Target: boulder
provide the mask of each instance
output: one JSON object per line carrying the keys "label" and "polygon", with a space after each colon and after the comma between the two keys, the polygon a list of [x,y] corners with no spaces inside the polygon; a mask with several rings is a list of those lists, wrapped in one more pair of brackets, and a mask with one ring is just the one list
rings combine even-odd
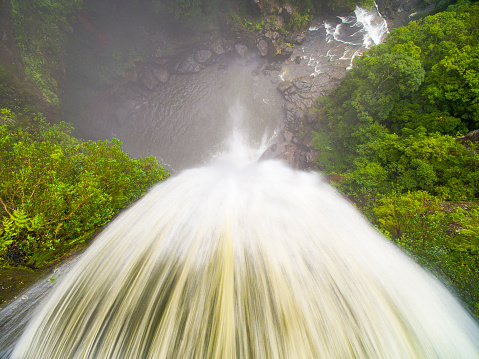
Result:
{"label": "boulder", "polygon": [[167,70],[165,68],[158,66],[154,66],[156,67],[152,67],[151,71],[154,76],[156,77],[159,82],[163,83],[167,83],[169,78],[169,74]]}
{"label": "boulder", "polygon": [[290,21],[294,16],[294,8],[291,4],[287,3],[285,3],[282,8],[281,11],[281,13],[285,21]]}
{"label": "boulder", "polygon": [[198,63],[203,64],[208,63],[212,58],[212,52],[206,49],[202,49],[198,51],[197,51],[195,55],[195,59]]}
{"label": "boulder", "polygon": [[245,45],[241,44],[235,44],[235,47],[236,51],[241,58],[245,57],[248,50],[248,49]]}
{"label": "boulder", "polygon": [[149,90],[154,91],[158,86],[159,85],[158,80],[149,69],[145,68],[140,72],[140,76],[139,74],[141,84]]}
{"label": "boulder", "polygon": [[224,50],[223,44],[221,39],[217,39],[212,43],[211,48],[215,54],[219,55],[225,53],[225,48]]}
{"label": "boulder", "polygon": [[261,39],[257,44],[257,48],[260,54],[260,55],[264,57],[268,55],[268,51],[269,47],[268,43],[265,39]]}
{"label": "boulder", "polygon": [[299,90],[307,90],[311,89],[312,83],[309,77],[308,76],[304,76],[304,77],[295,78],[292,82],[293,85]]}
{"label": "boulder", "polygon": [[201,70],[201,66],[197,63],[193,57],[194,56],[188,56],[187,58],[179,63],[177,68],[176,71],[180,74],[187,74],[196,73],[200,71]]}

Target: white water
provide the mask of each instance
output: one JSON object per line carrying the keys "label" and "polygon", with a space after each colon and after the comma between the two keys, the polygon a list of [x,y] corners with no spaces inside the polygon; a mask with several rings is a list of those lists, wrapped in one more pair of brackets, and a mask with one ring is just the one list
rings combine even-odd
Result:
{"label": "white water", "polygon": [[381,43],[389,32],[385,19],[380,15],[376,4],[374,5],[376,6],[369,11],[360,7],[356,7],[355,12],[357,23],[361,24],[363,28],[367,35],[364,37],[363,46],[369,48],[374,45],[377,45]]}
{"label": "white water", "polygon": [[[291,64],[285,64],[280,75],[280,80],[285,81],[304,76],[309,76],[313,79],[324,73],[338,78],[338,74],[343,73],[352,68],[354,58],[361,55],[364,51],[374,45],[381,43],[385,38],[388,32],[387,23],[375,7],[369,10],[357,7],[354,12],[346,16],[341,16],[325,18],[318,18],[313,21],[309,29],[306,41],[299,47],[295,49],[291,58]],[[298,57],[302,60],[299,66],[296,61]]]}
{"label": "white water", "polygon": [[479,328],[446,289],[379,234],[337,193],[316,174],[293,171],[277,161],[255,161],[259,155],[243,144],[238,134],[231,143],[231,153],[219,157],[209,166],[188,170],[155,187],[147,195],[108,226],[44,303],[17,345],[13,358],[267,358],[479,358]]}
{"label": "white water", "polygon": [[384,39],[388,32],[387,22],[385,20],[379,13],[376,5],[370,10],[359,7],[356,7],[353,15],[338,17],[341,21],[338,25],[327,21],[324,22],[324,26],[326,30],[327,38],[327,42],[335,41],[343,43],[348,45],[359,46],[369,49],[371,46],[380,44]]}

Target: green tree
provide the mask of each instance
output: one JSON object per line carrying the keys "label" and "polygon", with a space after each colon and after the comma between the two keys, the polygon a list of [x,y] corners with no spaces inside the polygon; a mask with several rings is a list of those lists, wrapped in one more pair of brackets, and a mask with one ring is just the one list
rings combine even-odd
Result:
{"label": "green tree", "polygon": [[93,142],[82,142],[70,136],[72,128],[69,124],[48,125],[42,118],[30,119],[17,118],[8,111],[3,110],[0,129],[0,165],[2,169],[0,176],[0,257],[12,264],[21,264],[39,267],[59,257],[72,248],[88,239],[99,228],[109,221],[119,210],[144,194],[147,188],[158,181],[168,177],[168,173],[151,157],[140,159],[131,159],[121,148],[121,142],[117,140]]}

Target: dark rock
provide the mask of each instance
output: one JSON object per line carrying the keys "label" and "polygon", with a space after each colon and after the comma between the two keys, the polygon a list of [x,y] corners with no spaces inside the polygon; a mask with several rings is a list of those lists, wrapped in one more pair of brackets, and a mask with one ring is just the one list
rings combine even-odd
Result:
{"label": "dark rock", "polygon": [[248,49],[245,45],[241,44],[235,44],[235,47],[236,51],[240,57],[245,57],[248,50]]}
{"label": "dark rock", "polygon": [[280,55],[283,59],[289,58],[292,54],[293,52],[293,48],[289,46],[285,45],[284,44],[281,48]]}
{"label": "dark rock", "polygon": [[295,78],[292,82],[295,87],[300,90],[306,90],[311,89],[312,83],[309,77],[298,77],[300,78]]}
{"label": "dark rock", "polygon": [[193,56],[189,56],[187,59],[179,63],[177,70],[178,74],[187,74],[196,73],[200,71],[201,70],[201,66],[194,60]]}
{"label": "dark rock", "polygon": [[282,81],[277,87],[277,88],[280,92],[284,93],[293,86],[292,82],[290,81]]}
{"label": "dark rock", "polygon": [[301,60],[302,60],[301,56],[297,56],[294,58],[294,62],[297,64],[301,64]]}
{"label": "dark rock", "polygon": [[208,63],[209,61],[212,57],[212,52],[208,50],[204,49],[202,49],[195,53],[195,59],[198,63],[203,64]]}
{"label": "dark rock", "polygon": [[224,46],[225,52],[227,52],[232,51],[235,47],[235,43],[233,41],[229,40],[225,40],[223,43],[223,48]]}
{"label": "dark rock", "polygon": [[140,77],[140,81],[145,87],[151,91],[154,91],[158,86],[159,85],[158,80],[149,69],[145,68],[141,71],[141,72],[139,76]]}
{"label": "dark rock", "polygon": [[156,67],[152,67],[151,70],[152,74],[157,78],[159,82],[163,83],[167,83],[169,78],[169,74],[167,70],[165,68],[161,67],[157,66],[159,67],[154,66]]}
{"label": "dark rock", "polygon": [[259,52],[261,56],[267,56],[268,54],[268,52],[269,46],[267,41],[263,39],[262,39],[257,43],[257,47]]}
{"label": "dark rock", "polygon": [[294,8],[291,4],[287,3],[285,3],[282,9],[282,15],[285,21],[290,21],[294,16]]}
{"label": "dark rock", "polygon": [[133,92],[138,96],[143,97],[147,97],[151,92],[150,90],[143,85],[142,84],[138,84],[130,87]]}
{"label": "dark rock", "polygon": [[250,7],[254,12],[258,13],[262,13],[264,10],[264,6],[263,1],[259,0],[250,0],[249,3]]}
{"label": "dark rock", "polygon": [[[470,132],[464,136],[459,137],[455,139],[458,142],[464,145],[469,148],[471,144],[475,145],[479,144],[479,130],[475,130]],[[475,149],[474,148],[474,153],[478,153],[479,152]]]}
{"label": "dark rock", "polygon": [[276,31],[267,31],[264,36],[273,41],[276,41],[280,39],[281,38],[280,34]]}
{"label": "dark rock", "polygon": [[319,85],[323,85],[327,84],[330,80],[330,75],[326,73],[319,73],[321,74],[317,74],[315,78],[314,83],[316,86]]}
{"label": "dark rock", "polygon": [[279,159],[282,156],[286,149],[287,143],[285,142],[280,142],[270,146],[261,156],[259,160]]}
{"label": "dark rock", "polygon": [[156,58],[155,61],[156,64],[162,66],[167,64],[169,60],[166,58]]}
{"label": "dark rock", "polygon": [[294,138],[294,134],[291,132],[287,130],[286,129],[283,133],[284,137],[287,142],[292,142],[293,138]]}
{"label": "dark rock", "polygon": [[225,53],[225,49],[224,49],[222,40],[221,39],[217,39],[219,40],[214,41],[212,45],[211,44],[211,49],[218,55]]}
{"label": "dark rock", "polygon": [[257,69],[253,70],[252,75],[254,76],[258,76],[259,75],[259,71],[260,70]]}
{"label": "dark rock", "polygon": [[306,39],[306,35],[305,34],[301,34],[297,36],[294,39],[294,43],[299,45],[303,43]]}
{"label": "dark rock", "polygon": [[268,65],[265,68],[266,70],[271,71],[281,71],[282,67],[281,64],[273,63]]}
{"label": "dark rock", "polygon": [[138,72],[136,68],[133,68],[127,72],[126,77],[130,82],[134,83],[138,81]]}

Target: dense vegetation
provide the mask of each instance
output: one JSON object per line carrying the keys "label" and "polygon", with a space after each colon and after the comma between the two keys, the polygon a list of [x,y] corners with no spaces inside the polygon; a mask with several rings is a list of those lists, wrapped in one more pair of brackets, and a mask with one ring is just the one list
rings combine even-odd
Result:
{"label": "dense vegetation", "polygon": [[11,0],[12,16],[15,26],[15,34],[16,42],[21,54],[27,80],[32,83],[40,89],[45,100],[55,107],[59,107],[59,81],[64,74],[64,53],[63,49],[68,32],[71,31],[71,25],[74,15],[83,5],[83,0],[33,0],[29,1],[17,0]]}
{"label": "dense vegetation", "polygon": [[[338,188],[353,199],[365,214],[379,229],[456,289],[467,305],[479,315],[479,156],[476,144],[459,142],[456,138],[479,128],[479,4],[463,2],[446,11],[410,24],[390,34],[386,43],[373,48],[356,61],[353,69],[331,96],[320,98],[316,105],[321,130],[316,134],[315,147],[321,152],[317,163],[323,172],[336,175]],[[119,141],[82,142],[70,136],[71,126],[67,124],[48,125],[35,111],[36,96],[17,74],[6,66],[0,64],[0,141],[0,265],[7,263],[40,267],[52,261],[87,239],[122,208],[141,196],[150,185],[169,175],[153,158],[131,159],[123,152]],[[64,54],[69,32],[76,21],[82,21],[82,15],[113,5],[116,1],[64,0],[10,0],[16,43],[20,52],[26,81],[38,88],[47,102],[58,109],[61,99],[61,85],[66,69]],[[178,20],[192,27],[202,28],[215,19],[220,8],[250,30],[267,30],[269,17],[253,19],[246,0],[123,0],[117,4],[168,10]],[[113,77],[122,75],[142,58],[131,43],[114,43],[106,47],[93,66],[85,61],[93,83],[103,85]],[[291,0],[295,14],[282,28],[281,34],[305,27],[313,14],[320,9],[351,9],[359,2],[348,0],[335,1]],[[282,0],[262,0],[270,8],[285,2]],[[374,4],[369,0],[360,1],[366,7]]]}
{"label": "dense vegetation", "polygon": [[479,246],[479,156],[477,144],[456,140],[457,137],[479,128],[479,4],[463,2],[444,12],[416,21],[391,33],[386,42],[371,49],[355,62],[355,66],[337,89],[329,96],[318,99],[316,106],[320,128],[315,137],[315,148],[321,152],[317,163],[323,171],[340,179],[336,184],[340,190],[355,201],[373,223],[390,238],[415,256],[420,263],[434,271],[456,288],[469,307],[479,315],[479,261],[477,257]]}
{"label": "dense vegetation", "polygon": [[70,136],[72,127],[65,123],[50,126],[38,115],[17,115],[3,108],[0,115],[0,205],[0,263],[19,264],[35,267],[40,267],[63,255],[69,250],[89,239],[95,231],[106,223],[121,209],[143,195],[148,187],[157,182],[168,177],[168,173],[151,157],[140,159],[131,159],[121,148],[121,142],[117,140],[92,142],[82,142]]}

